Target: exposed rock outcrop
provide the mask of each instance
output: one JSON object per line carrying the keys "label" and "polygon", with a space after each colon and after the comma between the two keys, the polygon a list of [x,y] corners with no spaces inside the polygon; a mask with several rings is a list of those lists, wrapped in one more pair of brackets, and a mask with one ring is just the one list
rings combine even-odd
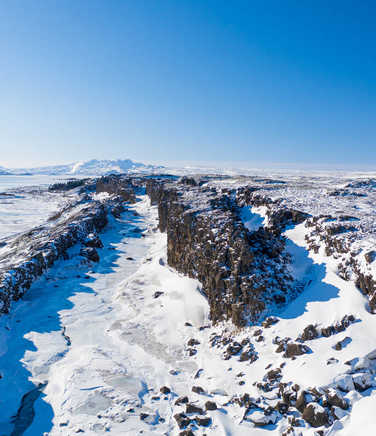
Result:
{"label": "exposed rock outcrop", "polygon": [[159,180],[148,180],[146,189],[152,204],[157,204],[159,212],[159,227],[162,232],[167,232],[168,244],[167,248],[168,264],[184,274],[199,280],[209,301],[211,318],[214,322],[230,318],[236,326],[242,326],[250,322],[260,321],[274,307],[282,307],[301,290],[288,271],[289,258],[281,232],[287,224],[300,222],[306,218],[306,214],[286,209],[278,209],[269,215],[270,228],[261,227],[257,231],[249,232],[239,217],[239,208],[250,202],[269,202],[254,195],[252,188],[247,189],[243,188],[238,192],[213,187],[202,183],[196,178],[192,180],[182,179],[178,184]]}

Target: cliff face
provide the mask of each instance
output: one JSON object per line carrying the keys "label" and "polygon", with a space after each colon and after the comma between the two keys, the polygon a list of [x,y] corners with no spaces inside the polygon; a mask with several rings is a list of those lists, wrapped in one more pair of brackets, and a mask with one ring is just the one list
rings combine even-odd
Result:
{"label": "cliff face", "polygon": [[[64,192],[73,189],[80,189],[79,200],[54,215],[45,226],[37,227],[26,233],[20,235],[8,244],[4,253],[0,255],[0,313],[8,313],[12,301],[20,299],[30,287],[32,283],[59,259],[68,257],[67,250],[78,243],[83,245],[80,255],[91,261],[97,262],[100,258],[95,248],[101,248],[102,244],[97,234],[102,231],[108,222],[108,214],[118,217],[124,209],[124,202],[132,203],[136,201],[135,192],[144,181],[139,178],[132,178],[117,176],[108,176],[97,179],[74,180],[50,186],[49,192]],[[105,192],[111,195],[101,201],[95,200],[89,194],[94,192],[99,193]]]}
{"label": "cliff face", "polygon": [[252,203],[252,197],[248,195],[253,190],[224,191],[202,185],[193,179],[184,179],[177,183],[150,180],[147,184],[147,193],[150,197],[152,204],[158,204],[160,230],[167,233],[168,244],[167,251],[169,265],[182,273],[199,280],[208,298],[212,322],[229,319],[237,326],[242,326],[249,322],[257,322],[274,308],[286,304],[299,290],[299,284],[295,282],[289,272],[290,257],[285,248],[285,242],[281,234],[281,230],[285,224],[305,219],[297,213],[287,210],[273,214],[269,217],[272,222],[270,229],[262,227],[253,232],[248,231],[239,216],[240,206]]}

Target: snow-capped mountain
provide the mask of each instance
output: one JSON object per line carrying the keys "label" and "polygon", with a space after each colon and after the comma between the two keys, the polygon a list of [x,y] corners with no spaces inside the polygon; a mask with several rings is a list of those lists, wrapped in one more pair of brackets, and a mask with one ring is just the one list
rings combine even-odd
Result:
{"label": "snow-capped mountain", "polygon": [[1,166],[0,167],[0,175],[8,175],[10,174],[9,170],[8,170],[5,168]]}
{"label": "snow-capped mountain", "polygon": [[89,161],[75,162],[70,164],[50,166],[45,166],[33,168],[11,169],[6,169],[0,166],[0,175],[4,174],[25,175],[87,175],[98,176],[107,174],[134,173],[138,172],[147,173],[152,173],[159,170],[164,167],[159,166],[149,165],[133,161],[129,159],[121,160],[98,160],[94,159]]}

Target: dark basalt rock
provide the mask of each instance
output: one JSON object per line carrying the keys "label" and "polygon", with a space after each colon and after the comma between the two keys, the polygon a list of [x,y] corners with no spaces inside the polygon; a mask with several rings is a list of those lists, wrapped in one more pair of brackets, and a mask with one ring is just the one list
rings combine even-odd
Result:
{"label": "dark basalt rock", "polygon": [[120,197],[122,201],[133,203],[136,203],[135,188],[133,184],[133,179],[116,175],[110,175],[99,178],[96,183],[96,193],[105,192]]}
{"label": "dark basalt rock", "polygon": [[72,179],[65,182],[56,183],[49,186],[48,190],[51,192],[63,192],[80,187],[84,186],[90,179],[85,178],[87,179]]}
{"label": "dark basalt rock", "polygon": [[[100,232],[107,225],[107,207],[96,201],[92,201],[74,213],[74,206],[69,210],[70,214],[66,219],[63,214],[56,225],[35,228],[13,240],[9,245],[13,250],[11,259],[1,257],[0,278],[0,312],[4,313],[8,312],[12,301],[21,298],[35,280],[49,268],[60,258],[67,258],[67,250],[79,242],[84,242],[89,234]],[[84,247],[82,254],[93,259],[98,259],[92,247]],[[25,258],[25,252],[28,253]]]}
{"label": "dark basalt rock", "polygon": [[371,263],[376,259],[376,251],[373,250],[368,252],[364,255],[366,262],[370,264]]}
{"label": "dark basalt rock", "polygon": [[95,262],[99,262],[100,259],[97,250],[93,247],[82,247],[80,251],[80,255],[86,258],[91,261]]}
{"label": "dark basalt rock", "polygon": [[207,401],[205,404],[205,409],[208,411],[217,410],[217,404],[215,402],[211,401]]}
{"label": "dark basalt rock", "polygon": [[195,421],[198,424],[196,425],[207,427],[211,424],[212,421],[210,417],[205,417],[203,418],[197,417],[196,416]]}
{"label": "dark basalt rock", "polygon": [[191,414],[197,414],[204,415],[205,413],[203,409],[191,403],[187,403],[189,404],[186,404],[186,413]]}
{"label": "dark basalt rock", "polygon": [[99,248],[103,248],[103,244],[98,235],[96,234],[90,233],[86,238],[84,242],[84,244],[86,247]]}
{"label": "dark basalt rock", "polygon": [[188,417],[183,413],[179,413],[174,415],[174,419],[175,419],[180,429],[184,429],[186,427],[191,423],[191,419]]}
{"label": "dark basalt rock", "polygon": [[226,350],[227,354],[232,356],[235,355],[236,355],[242,350],[243,346],[237,342],[232,342],[227,348]]}
{"label": "dark basalt rock", "polygon": [[180,397],[175,401],[175,405],[187,404],[189,401],[188,397],[186,396],[181,396],[183,397]]}
{"label": "dark basalt rock", "polygon": [[352,341],[350,337],[345,337],[345,338],[335,344],[333,348],[338,351],[342,350],[346,345]]}
{"label": "dark basalt rock", "polygon": [[297,397],[296,403],[295,406],[302,414],[307,404],[306,397],[307,393],[305,391],[301,391]]}
{"label": "dark basalt rock", "polygon": [[201,344],[200,343],[199,341],[193,338],[192,338],[188,340],[187,345],[191,347],[197,345]]}
{"label": "dark basalt rock", "polygon": [[325,394],[325,397],[323,401],[323,406],[334,406],[339,407],[344,410],[346,410],[349,408],[349,404],[347,403],[346,399],[342,397],[342,395],[335,391],[330,391]]}
{"label": "dark basalt rock", "polygon": [[293,357],[298,356],[309,353],[311,351],[310,348],[305,345],[297,343],[287,343],[285,346],[285,352],[283,356],[288,358],[292,358]]}
{"label": "dark basalt rock", "polygon": [[192,392],[199,394],[204,394],[205,392],[205,391],[202,387],[198,386],[193,386],[192,388]]}
{"label": "dark basalt rock", "polygon": [[329,423],[329,419],[327,411],[316,403],[309,403],[305,408],[302,416],[305,421],[309,423],[312,427],[320,427],[328,424]]}
{"label": "dark basalt rock", "polygon": [[186,429],[188,430],[185,430],[179,433],[179,436],[194,436],[194,434],[192,430],[190,429]]}
{"label": "dark basalt rock", "polygon": [[284,305],[299,292],[299,287],[286,271],[286,265],[291,261],[285,249],[285,240],[281,234],[285,225],[306,219],[306,215],[293,210],[274,211],[269,218],[273,221],[270,229],[262,227],[256,231],[248,232],[239,216],[239,207],[269,201],[263,197],[259,199],[249,187],[236,190],[223,190],[212,187],[202,186],[200,178],[188,179],[181,179],[180,183],[168,182],[160,178],[147,180],[146,191],[152,203],[158,205],[160,231],[167,233],[167,254],[168,264],[179,272],[199,280],[208,299],[211,319],[215,323],[224,320],[230,320],[237,326],[241,327],[248,323],[262,320],[269,308]]}
{"label": "dark basalt rock", "polygon": [[160,392],[165,395],[169,394],[170,392],[171,394],[171,389],[166,386],[164,386],[160,388]]}
{"label": "dark basalt rock", "polygon": [[318,338],[319,334],[315,326],[311,324],[306,327],[303,332],[299,339],[303,341],[311,340],[314,339]]}

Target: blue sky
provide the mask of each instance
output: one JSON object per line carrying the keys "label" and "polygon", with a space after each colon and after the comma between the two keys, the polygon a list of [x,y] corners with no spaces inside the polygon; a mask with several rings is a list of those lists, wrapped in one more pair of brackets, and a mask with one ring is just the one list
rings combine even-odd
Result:
{"label": "blue sky", "polygon": [[0,133],[0,165],[20,166],[90,159],[130,158],[146,162],[195,161],[235,162],[267,165],[273,163],[303,165],[376,166],[376,3],[372,1],[331,1],[153,0],[1,0],[0,5]]}

